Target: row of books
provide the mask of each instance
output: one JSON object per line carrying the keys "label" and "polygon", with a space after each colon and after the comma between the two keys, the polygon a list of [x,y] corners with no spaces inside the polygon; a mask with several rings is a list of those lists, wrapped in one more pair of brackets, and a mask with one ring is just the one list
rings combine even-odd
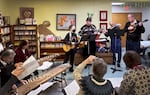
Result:
{"label": "row of books", "polygon": [[41,48],[62,48],[63,44],[61,43],[50,43],[52,44],[45,43],[41,43]]}
{"label": "row of books", "polygon": [[36,32],[34,31],[15,31],[15,35],[36,35]]}

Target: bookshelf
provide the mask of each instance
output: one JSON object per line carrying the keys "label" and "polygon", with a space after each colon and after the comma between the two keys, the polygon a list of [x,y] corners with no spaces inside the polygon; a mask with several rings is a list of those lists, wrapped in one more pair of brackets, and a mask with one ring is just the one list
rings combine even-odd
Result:
{"label": "bookshelf", "polygon": [[38,54],[37,50],[38,52],[38,41],[37,37],[38,39],[37,34],[37,25],[13,25],[13,30],[12,28],[13,34],[12,32],[13,40],[13,41],[15,48],[18,46],[20,41],[23,40],[28,40],[29,42],[29,50],[31,53],[36,55],[36,58]]}
{"label": "bookshelf", "polygon": [[63,60],[64,59],[64,55],[65,53],[62,47],[64,42],[62,41],[58,41],[60,40],[56,41],[40,41],[40,57],[43,57],[49,55],[53,53],[58,53],[62,55],[58,57],[57,56],[57,60]]}
{"label": "bookshelf", "polygon": [[1,26],[0,29],[0,35],[3,41],[4,47],[6,43],[12,40],[11,33],[12,33],[11,26],[9,25],[5,26]]}

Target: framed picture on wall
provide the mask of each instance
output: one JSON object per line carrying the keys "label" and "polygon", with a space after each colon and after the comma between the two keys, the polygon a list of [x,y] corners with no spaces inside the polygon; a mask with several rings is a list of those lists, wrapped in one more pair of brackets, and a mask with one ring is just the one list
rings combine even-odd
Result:
{"label": "framed picture on wall", "polygon": [[69,30],[69,26],[71,25],[75,25],[76,27],[76,14],[56,14],[56,30]]}
{"label": "framed picture on wall", "polygon": [[107,30],[107,23],[100,23],[100,29],[105,30]]}
{"label": "framed picture on wall", "polygon": [[100,11],[100,21],[107,21],[107,11]]}
{"label": "framed picture on wall", "polygon": [[34,18],[34,8],[26,7],[21,7],[20,10],[20,19],[30,18]]}

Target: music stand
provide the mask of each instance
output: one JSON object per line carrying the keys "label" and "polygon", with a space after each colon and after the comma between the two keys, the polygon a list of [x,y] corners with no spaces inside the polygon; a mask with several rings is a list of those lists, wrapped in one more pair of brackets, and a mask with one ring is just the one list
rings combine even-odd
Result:
{"label": "music stand", "polygon": [[[81,41],[87,41],[88,42],[87,46],[88,44],[88,56],[91,52],[90,50],[91,46],[90,48],[90,43],[91,41],[95,41],[95,40],[97,36],[97,34],[93,34],[89,35],[82,35]],[[90,74],[90,66],[92,65],[87,65],[87,68],[89,72],[87,73]],[[95,46],[95,48],[96,48],[96,47]]]}
{"label": "music stand", "polygon": [[95,40],[97,36],[97,34],[92,34],[90,35],[82,35],[82,37],[80,41],[87,41],[88,43],[88,54],[90,54],[90,41],[95,41]]}
{"label": "music stand", "polygon": [[109,36],[114,36],[115,37],[114,41],[115,39],[114,43],[115,41],[115,63],[114,68],[110,68],[114,71],[111,72],[114,73],[117,71],[123,71],[117,68],[117,58],[118,60],[117,55],[116,49],[117,45],[117,42],[116,41],[118,36],[122,36],[123,35],[123,31],[120,30],[120,27],[114,27],[114,28],[109,30],[108,33]]}

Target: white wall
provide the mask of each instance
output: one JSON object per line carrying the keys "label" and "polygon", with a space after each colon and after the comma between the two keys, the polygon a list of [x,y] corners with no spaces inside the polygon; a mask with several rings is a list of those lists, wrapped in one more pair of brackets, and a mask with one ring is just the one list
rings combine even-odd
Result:
{"label": "white wall", "polygon": [[[146,22],[145,24],[144,22],[145,32],[146,33],[142,34],[142,38],[145,40],[147,40],[147,38],[150,33],[150,21]],[[150,20],[150,13],[149,15],[150,11],[150,7],[148,8],[143,8],[142,11],[142,19],[144,20],[145,19],[149,19]]]}
{"label": "white wall", "polygon": [[[112,6],[112,13],[132,13],[141,12],[142,14],[142,20],[147,19],[149,19],[150,20],[150,16],[149,15],[150,11],[150,7],[146,8],[129,8],[129,10],[124,10],[122,6]],[[144,35],[143,33],[142,35],[142,39],[147,40],[147,37],[150,33],[150,21],[148,22],[144,23],[145,31]]]}
{"label": "white wall", "polygon": [[3,0],[2,4],[3,3],[7,2],[6,6],[7,10],[7,11],[3,13],[10,15],[11,23],[11,24],[15,24],[16,20],[19,16],[19,8],[22,7],[33,7],[34,9],[35,18],[37,22],[37,24],[41,24],[43,21],[47,20],[51,22],[51,27],[48,28],[56,35],[59,36],[61,36],[63,39],[64,37],[68,31],[60,31],[56,30],[56,14],[76,14],[77,18],[76,19],[77,32],[79,31],[81,27],[85,24],[85,20],[87,17],[87,13],[94,13],[94,15],[92,19],[93,24],[95,24],[98,30],[99,26],[99,11],[102,10],[107,10],[108,12],[108,21],[112,20],[111,19],[111,1],[109,0],[104,0],[106,1],[100,0]]}

